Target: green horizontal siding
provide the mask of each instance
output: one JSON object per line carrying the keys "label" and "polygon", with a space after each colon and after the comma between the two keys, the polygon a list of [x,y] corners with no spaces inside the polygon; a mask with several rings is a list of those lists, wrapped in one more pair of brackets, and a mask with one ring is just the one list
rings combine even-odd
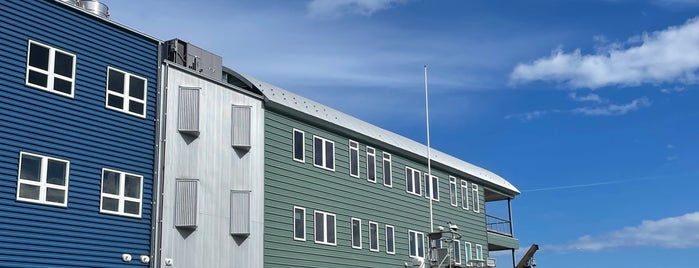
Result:
{"label": "green horizontal siding", "polygon": [[[396,267],[409,260],[408,251],[408,229],[428,234],[429,230],[429,202],[427,198],[407,193],[405,182],[405,165],[423,171],[427,170],[426,163],[417,163],[395,152],[388,151],[392,156],[392,187],[383,186],[382,146],[368,141],[339,135],[329,130],[305,123],[267,110],[265,117],[265,267],[334,267],[341,266],[364,267]],[[459,225],[462,237],[461,242],[469,242],[483,245],[487,257],[487,238],[485,223],[483,191],[481,186],[479,193],[481,212],[477,213],[450,205],[449,174],[433,169],[433,175],[438,176],[440,201],[433,203],[434,225],[447,226],[447,221]],[[336,246],[315,243],[313,237],[313,214],[316,210],[336,214]],[[313,166],[313,135],[333,141],[335,145],[335,172]],[[293,206],[306,208],[306,241],[293,240]],[[292,157],[292,129],[305,131],[305,163],[294,161]],[[360,178],[349,176],[349,138],[359,143]],[[366,145],[376,149],[376,183],[367,181],[366,170]],[[362,249],[351,248],[351,218],[362,219]],[[369,251],[369,221],[379,223],[379,252]],[[386,254],[385,225],[394,225],[395,241],[395,254]],[[460,180],[457,180],[457,190],[460,196]]]}

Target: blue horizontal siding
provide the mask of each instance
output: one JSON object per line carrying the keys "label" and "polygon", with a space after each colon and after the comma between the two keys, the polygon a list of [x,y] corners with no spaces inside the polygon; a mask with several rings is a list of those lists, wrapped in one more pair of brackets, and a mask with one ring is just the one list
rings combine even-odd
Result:
{"label": "blue horizontal siding", "polygon": [[[154,142],[158,57],[157,53],[158,41],[115,25],[52,1],[44,0],[33,1],[5,0],[0,3],[0,76],[0,176],[0,267],[148,267],[137,259],[141,255],[150,255],[151,223],[151,203],[153,191]],[[29,152],[70,161],[70,171],[67,208],[16,201],[19,152]],[[76,66],[74,99],[24,85],[28,39],[40,42],[76,55]],[[140,175],[144,177],[142,218],[136,218],[99,213],[102,168],[108,168]],[[106,73],[108,65],[148,79],[146,117],[143,118],[105,108]],[[126,252],[135,258],[130,262],[121,262],[121,256]]]}

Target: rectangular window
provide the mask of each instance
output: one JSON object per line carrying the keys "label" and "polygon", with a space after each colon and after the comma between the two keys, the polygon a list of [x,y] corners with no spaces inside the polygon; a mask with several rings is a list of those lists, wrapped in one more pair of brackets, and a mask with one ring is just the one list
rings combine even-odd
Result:
{"label": "rectangular window", "polygon": [[314,148],[313,146],[314,153],[314,164],[315,166],[334,171],[335,168],[334,165],[335,156],[334,151],[334,142],[320,137],[314,136]]}
{"label": "rectangular window", "polygon": [[410,230],[408,231],[409,237],[409,256],[412,257],[425,257],[424,250],[424,233],[423,233]]}
{"label": "rectangular window", "polygon": [[359,161],[358,163],[359,157],[359,145],[357,142],[350,140],[349,143],[349,154],[350,174],[351,176],[359,178]]}
{"label": "rectangular window", "polygon": [[352,218],[351,221],[352,248],[359,249],[363,248],[362,247],[361,226],[361,221],[360,219]]}
{"label": "rectangular window", "polygon": [[367,166],[367,180],[371,182],[376,182],[376,164],[375,149],[367,146],[366,148]]}
{"label": "rectangular window", "polygon": [[305,145],[304,132],[296,129],[293,129],[293,156],[294,160],[301,162],[305,162]]}
{"label": "rectangular window", "polygon": [[458,240],[454,240],[453,242],[453,246],[454,260],[456,264],[461,264],[461,258],[460,241]]}
{"label": "rectangular window", "polygon": [[479,244],[476,244],[476,254],[475,258],[478,260],[484,260],[483,250],[483,246]]}
{"label": "rectangular window", "polygon": [[251,106],[232,105],[231,112],[231,143],[232,147],[239,149],[245,150],[249,150],[251,146]]}
{"label": "rectangular window", "polygon": [[199,104],[200,88],[183,87],[179,87],[178,124],[178,131],[186,134],[195,135],[199,135]]}
{"label": "rectangular window", "polygon": [[193,229],[197,227],[197,219],[198,213],[197,209],[198,193],[198,180],[190,179],[176,179],[175,204],[175,227]]}
{"label": "rectangular window", "polygon": [[456,179],[457,178],[449,176],[450,182],[450,197],[451,205],[456,207],[458,205],[458,201],[457,186]]}
{"label": "rectangular window", "polygon": [[468,264],[468,262],[472,260],[472,246],[470,242],[465,242],[464,247],[465,245],[465,249],[464,262]]}
{"label": "rectangular window", "polygon": [[336,223],[336,218],[335,214],[328,213],[319,211],[315,211],[314,214],[315,238],[315,242],[321,244],[332,245],[336,245],[336,229],[335,231]]}
{"label": "rectangular window", "polygon": [[479,212],[480,208],[479,194],[478,185],[474,184],[472,184],[472,188],[473,206],[473,211],[475,212]]}
{"label": "rectangular window", "polygon": [[462,208],[466,209],[467,210],[469,209],[468,200],[468,192],[467,181],[465,180],[461,180],[461,198]]}
{"label": "rectangular window", "polygon": [[439,182],[438,177],[432,175],[430,181],[429,176],[426,172],[424,175],[425,191],[425,195],[426,199],[431,197],[433,201],[439,201]]}
{"label": "rectangular window", "polygon": [[294,206],[294,221],[293,225],[294,231],[294,240],[305,241],[306,241],[306,227],[305,212],[305,208],[299,207]]}
{"label": "rectangular window", "polygon": [[74,96],[76,57],[75,55],[31,40],[29,40],[28,46],[27,59],[26,76],[25,81],[26,85],[44,90],[72,98]]}
{"label": "rectangular window", "polygon": [[117,110],[129,114],[144,117],[146,116],[147,79],[112,67],[108,67],[107,72],[106,99],[106,108]]}
{"label": "rectangular window", "polygon": [[414,194],[420,196],[421,194],[421,187],[420,183],[421,177],[421,172],[412,168],[406,166],[405,170],[406,178],[406,192]]}
{"label": "rectangular window", "polygon": [[385,225],[385,232],[386,252],[389,254],[395,254],[395,250],[394,231],[394,226],[389,225]]}
{"label": "rectangular window", "polygon": [[370,251],[378,252],[379,251],[378,230],[378,224],[374,222],[369,222],[369,235]]}
{"label": "rectangular window", "polygon": [[20,152],[19,170],[17,186],[17,200],[57,206],[67,206],[68,187],[69,175],[69,162],[65,160],[44,156],[22,152]]}
{"label": "rectangular window", "polygon": [[102,173],[101,201],[100,208],[100,212],[105,213],[133,217],[141,217],[143,178],[142,176],[114,170],[103,168]]}
{"label": "rectangular window", "polygon": [[392,187],[392,167],[391,154],[384,152],[383,153],[383,177],[384,185],[390,187]]}

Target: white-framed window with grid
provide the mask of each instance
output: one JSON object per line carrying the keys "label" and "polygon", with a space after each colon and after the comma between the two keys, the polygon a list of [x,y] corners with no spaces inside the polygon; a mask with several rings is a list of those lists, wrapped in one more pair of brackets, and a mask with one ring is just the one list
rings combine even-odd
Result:
{"label": "white-framed window with grid", "polygon": [[367,174],[367,181],[376,183],[376,156],[375,149],[372,147],[367,146],[366,148]]}
{"label": "white-framed window with grid", "polygon": [[359,178],[360,177],[359,172],[359,146],[358,142],[350,140],[349,141],[349,161],[350,169],[349,167],[350,175],[353,177]]}
{"label": "white-framed window with grid", "polygon": [[318,136],[313,136],[313,150],[314,166],[333,171],[335,170],[335,161],[334,142]]}
{"label": "white-framed window with grid", "polygon": [[103,168],[102,173],[101,199],[100,206],[100,212],[103,213],[140,218],[142,214],[142,202],[143,176],[111,169]]}
{"label": "white-framed window with grid", "polygon": [[330,213],[319,211],[314,211],[314,239],[316,243],[321,244],[332,245],[336,245],[336,215]]}
{"label": "white-framed window with grid", "polygon": [[107,79],[105,104],[107,108],[123,112],[129,114],[145,118],[146,114],[147,84],[147,79],[110,66],[107,66]]}
{"label": "white-framed window with grid", "polygon": [[408,230],[409,242],[409,257],[425,257],[424,240],[424,233],[411,230]]}
{"label": "white-framed window with grid", "polygon": [[29,86],[72,98],[74,97],[76,61],[76,55],[33,40],[28,40],[26,73],[25,84]]}
{"label": "white-framed window with grid", "polygon": [[430,180],[430,177],[428,173],[424,173],[425,194],[425,198],[431,198],[435,201],[439,201],[439,180],[437,176],[432,175]]}
{"label": "white-framed window with grid", "polygon": [[477,184],[472,184],[472,195],[473,203],[472,201],[473,207],[473,211],[478,213],[480,210],[479,188]]}
{"label": "white-framed window with grid", "polygon": [[383,181],[384,185],[388,187],[392,187],[392,165],[391,154],[387,153],[388,152],[383,152],[383,162],[382,160],[383,166]]}
{"label": "white-framed window with grid", "polygon": [[421,196],[421,182],[420,184],[421,178],[421,173],[420,171],[407,166],[405,167],[406,185],[406,192],[416,195]]}
{"label": "white-framed window with grid", "polygon": [[468,184],[466,180],[461,180],[461,204],[463,209],[469,210],[469,207],[468,202],[469,204],[468,195]]}
{"label": "white-framed window with grid", "polygon": [[458,205],[458,195],[456,179],[455,177],[449,176],[450,184],[450,201],[451,205],[457,207]]}
{"label": "white-framed window with grid", "polygon": [[19,167],[16,200],[50,205],[66,207],[68,198],[69,169],[70,165],[69,161],[41,155],[24,152],[20,152]]}

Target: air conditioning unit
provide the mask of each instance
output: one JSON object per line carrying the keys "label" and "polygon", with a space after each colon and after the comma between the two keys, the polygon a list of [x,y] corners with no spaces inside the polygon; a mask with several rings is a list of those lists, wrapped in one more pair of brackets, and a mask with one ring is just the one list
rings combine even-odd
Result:
{"label": "air conditioning unit", "polygon": [[496,260],[494,259],[487,259],[486,266],[489,267],[496,267]]}

